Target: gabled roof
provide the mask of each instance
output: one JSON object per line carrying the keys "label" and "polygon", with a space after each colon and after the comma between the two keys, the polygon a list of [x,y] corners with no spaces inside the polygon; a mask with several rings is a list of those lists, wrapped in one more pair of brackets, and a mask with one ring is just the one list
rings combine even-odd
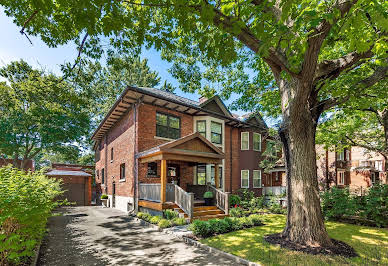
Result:
{"label": "gabled roof", "polygon": [[[222,101],[218,96],[213,97],[204,103],[202,105],[198,102],[176,95],[172,93],[152,88],[138,87],[128,86],[119,97],[117,100],[93,134],[91,138],[96,141],[100,141],[107,131],[129,110],[136,104],[141,102],[147,104],[195,116],[198,115],[209,115],[224,120],[226,125],[237,127],[243,127],[247,128],[252,127],[261,127],[261,124],[252,124],[233,117]],[[211,103],[216,104],[219,110],[212,110],[209,105]]]}
{"label": "gabled roof", "polygon": [[218,95],[215,95],[199,105],[200,107],[204,109],[213,111],[219,113],[228,117],[234,118],[234,117],[227,108],[223,102]]}
{"label": "gabled roof", "polygon": [[190,157],[214,159],[214,160],[223,159],[225,156],[223,152],[200,134],[197,132],[175,140],[160,145],[145,151],[141,152],[136,155],[137,158],[145,158],[149,157],[163,154],[178,155],[184,157]]}

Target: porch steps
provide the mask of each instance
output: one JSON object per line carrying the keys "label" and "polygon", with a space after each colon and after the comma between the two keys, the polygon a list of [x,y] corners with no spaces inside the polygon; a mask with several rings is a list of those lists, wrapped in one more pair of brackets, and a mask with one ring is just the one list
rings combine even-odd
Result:
{"label": "porch steps", "polygon": [[[215,206],[195,206],[194,209],[193,216],[193,220],[197,219],[202,220],[206,220],[218,218],[223,218],[227,216],[226,214],[225,216],[224,211],[223,211],[219,209]],[[175,208],[174,210],[179,213],[179,216],[183,218],[188,218],[188,216],[183,210],[179,208]]]}

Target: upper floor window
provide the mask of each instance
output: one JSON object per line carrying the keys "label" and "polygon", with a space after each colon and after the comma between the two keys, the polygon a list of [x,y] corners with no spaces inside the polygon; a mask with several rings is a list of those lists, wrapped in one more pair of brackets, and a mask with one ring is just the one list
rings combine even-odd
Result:
{"label": "upper floor window", "polygon": [[343,171],[339,171],[338,174],[338,185],[344,185],[345,183],[345,172]]}
{"label": "upper floor window", "polygon": [[121,180],[125,179],[125,163],[124,163],[120,165],[120,178]]}
{"label": "upper floor window", "polygon": [[249,188],[249,170],[241,170],[241,188]]}
{"label": "upper floor window", "polygon": [[169,115],[168,114],[156,113],[156,136],[161,137],[172,139],[176,139],[180,138],[180,118],[175,116]]}
{"label": "upper floor window", "polygon": [[249,150],[249,132],[241,132],[241,150]]}
{"label": "upper floor window", "polygon": [[261,151],[261,134],[257,133],[253,133],[253,150],[257,151]]}
{"label": "upper floor window", "polygon": [[379,184],[379,173],[375,172],[371,172],[371,181],[372,185]]}
{"label": "upper floor window", "polygon": [[340,152],[337,152],[337,160],[341,160],[341,161],[345,160],[345,151],[344,150]]}
{"label": "upper floor window", "polygon": [[199,120],[201,121],[197,121],[196,124],[196,128],[197,132],[198,132],[203,136],[206,138],[206,121],[204,120]]}
{"label": "upper floor window", "polygon": [[114,155],[113,146],[111,149],[111,161],[113,161],[114,157]]}
{"label": "upper floor window", "polygon": [[104,168],[102,168],[101,173],[102,182],[100,183],[105,184],[105,173]]}
{"label": "upper floor window", "polygon": [[261,175],[261,171],[259,170],[253,170],[253,187],[256,188],[261,188],[262,186]]}
{"label": "upper floor window", "polygon": [[211,142],[217,144],[222,144],[222,124],[212,121],[211,122]]}

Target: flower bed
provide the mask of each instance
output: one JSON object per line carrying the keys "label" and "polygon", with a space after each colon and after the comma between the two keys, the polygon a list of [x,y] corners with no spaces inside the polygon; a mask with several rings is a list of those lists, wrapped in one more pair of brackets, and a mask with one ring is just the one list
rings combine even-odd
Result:
{"label": "flower bed", "polygon": [[167,209],[164,213],[164,217],[166,217],[166,219],[165,219],[160,216],[153,216],[147,213],[139,212],[137,213],[137,217],[152,224],[154,224],[163,229],[164,228],[183,225],[187,224],[186,220],[183,218],[179,218],[177,213],[173,211]]}
{"label": "flower bed", "polygon": [[42,238],[45,232],[47,219],[51,216],[51,211],[56,207],[60,202],[53,200],[62,193],[61,188],[61,182],[55,179],[48,178],[41,172],[29,173],[10,167],[4,167],[0,169],[0,265],[17,264],[28,263],[30,257],[34,255],[34,250],[36,246]]}
{"label": "flower bed", "polygon": [[251,228],[249,227],[264,225],[261,221],[260,216],[256,214],[254,214],[247,217],[242,217],[238,218],[234,217],[227,217],[223,219],[212,219],[207,221],[195,220],[192,223],[189,228],[195,236],[204,238],[209,237],[215,235],[222,234],[246,228]]}

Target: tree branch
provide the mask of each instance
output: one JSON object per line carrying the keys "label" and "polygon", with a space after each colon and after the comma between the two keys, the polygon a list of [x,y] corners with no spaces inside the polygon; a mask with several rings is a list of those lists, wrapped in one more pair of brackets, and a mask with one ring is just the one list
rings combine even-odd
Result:
{"label": "tree branch", "polygon": [[38,10],[35,10],[31,16],[25,21],[21,30],[20,31],[21,34],[26,36],[26,37],[30,43],[32,45],[33,45],[32,42],[28,36],[25,32],[25,29],[28,24],[35,16],[38,12]]}

